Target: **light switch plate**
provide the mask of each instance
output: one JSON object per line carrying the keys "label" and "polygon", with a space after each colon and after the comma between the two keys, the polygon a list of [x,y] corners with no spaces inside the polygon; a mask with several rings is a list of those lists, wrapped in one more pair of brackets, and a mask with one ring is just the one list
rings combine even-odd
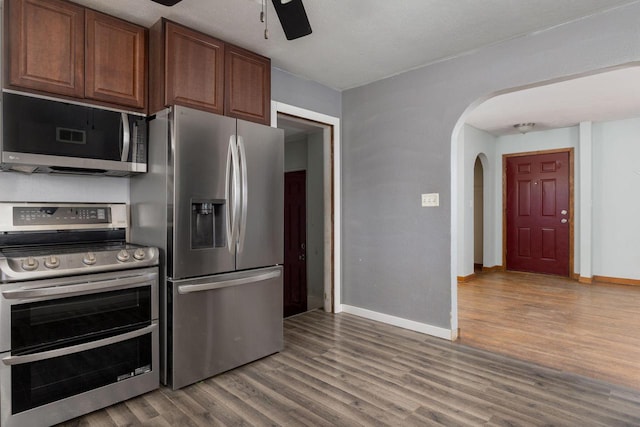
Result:
{"label": "light switch plate", "polygon": [[439,193],[427,193],[421,195],[422,207],[435,207],[439,206]]}

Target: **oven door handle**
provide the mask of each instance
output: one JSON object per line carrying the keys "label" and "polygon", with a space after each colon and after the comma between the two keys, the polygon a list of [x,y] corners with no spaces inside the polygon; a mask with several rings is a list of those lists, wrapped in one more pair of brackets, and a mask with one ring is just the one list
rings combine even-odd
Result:
{"label": "oven door handle", "polygon": [[3,298],[10,299],[32,299],[45,297],[66,296],[94,293],[98,291],[111,290],[117,290],[141,285],[148,282],[154,278],[155,273],[139,276],[96,282],[84,282],[80,284],[47,287],[41,288],[23,288],[14,290],[2,291]]}
{"label": "oven door handle", "polygon": [[76,353],[110,345],[141,336],[152,332],[158,327],[155,323],[140,329],[119,335],[98,340],[76,345],[32,354],[19,356],[11,356],[3,358],[2,361],[5,365],[17,365],[36,362],[62,356],[70,355]]}

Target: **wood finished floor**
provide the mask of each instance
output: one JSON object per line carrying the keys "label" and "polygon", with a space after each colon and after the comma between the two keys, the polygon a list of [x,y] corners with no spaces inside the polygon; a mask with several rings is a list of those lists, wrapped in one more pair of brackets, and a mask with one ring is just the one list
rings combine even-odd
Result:
{"label": "wood finished floor", "polygon": [[625,426],[640,425],[640,393],[594,380],[541,367],[421,334],[345,314],[336,315],[315,311],[285,320],[285,349],[280,353],[177,391],[164,388],[62,424],[66,426],[274,426],[403,426],[458,425],[527,426],[546,425],[569,426]]}
{"label": "wood finished floor", "polygon": [[510,272],[493,273],[479,273],[476,278],[458,286],[458,299],[460,343],[567,371],[634,388],[640,390],[640,287],[598,283],[590,285],[584,285],[572,280],[559,277]]}

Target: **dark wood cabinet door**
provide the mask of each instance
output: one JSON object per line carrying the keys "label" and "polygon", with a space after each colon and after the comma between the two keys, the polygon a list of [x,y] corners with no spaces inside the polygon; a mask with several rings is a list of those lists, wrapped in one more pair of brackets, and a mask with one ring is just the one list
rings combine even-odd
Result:
{"label": "dark wood cabinet door", "polygon": [[225,53],[225,115],[268,125],[270,124],[270,87],[271,72],[270,59],[235,46],[227,45]]}
{"label": "dark wood cabinet door", "polygon": [[223,114],[224,108],[224,53],[225,45],[222,41],[179,25],[166,20],[165,25],[165,95],[165,106],[177,104],[186,106],[219,114]]}
{"label": "dark wood cabinet door", "polygon": [[5,2],[5,6],[8,10],[6,24],[8,28],[8,75],[9,85],[57,94],[78,97],[84,97],[84,8],[65,1],[53,0],[10,0]]}
{"label": "dark wood cabinet door", "polygon": [[85,61],[85,97],[91,99],[142,109],[145,107],[146,97],[147,32],[145,28],[92,10],[86,10],[85,23],[85,35],[87,43]]}

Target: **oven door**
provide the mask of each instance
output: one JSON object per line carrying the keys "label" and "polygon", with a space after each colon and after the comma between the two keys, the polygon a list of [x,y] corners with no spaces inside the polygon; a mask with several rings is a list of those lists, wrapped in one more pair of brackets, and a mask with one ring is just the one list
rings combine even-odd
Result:
{"label": "oven door", "polygon": [[2,285],[0,312],[3,346],[0,356],[0,422],[3,426],[20,425],[47,425],[68,419],[157,388],[159,383],[157,308],[157,268],[102,274],[7,285]]}

